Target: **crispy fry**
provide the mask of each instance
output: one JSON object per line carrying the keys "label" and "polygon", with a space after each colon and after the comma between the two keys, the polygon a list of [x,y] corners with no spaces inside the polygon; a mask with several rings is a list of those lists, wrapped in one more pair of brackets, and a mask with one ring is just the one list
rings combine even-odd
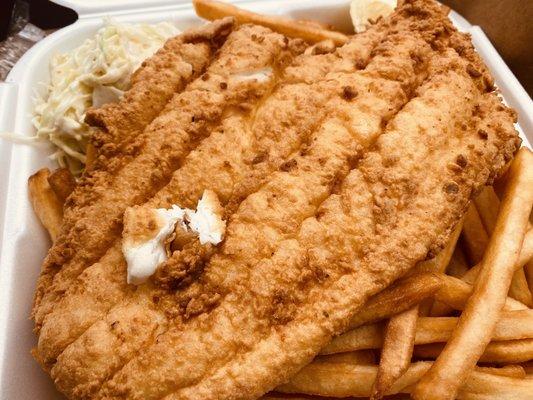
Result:
{"label": "crispy fry", "polygon": [[429,314],[430,316],[435,317],[449,316],[453,314],[454,312],[454,308],[443,302],[437,300],[433,302],[432,307]]}
{"label": "crispy fry", "polygon": [[417,385],[413,393],[414,399],[453,399],[462,384],[490,341],[492,333],[502,310],[519,255],[523,239],[527,230],[533,199],[533,155],[529,150],[522,148],[511,166],[509,182],[500,209],[494,232],[488,245],[483,261],[483,267],[476,282],[473,292],[464,309],[454,333],[441,354],[430,370]]}
{"label": "crispy fry", "polygon": [[346,363],[362,365],[371,365],[375,364],[375,353],[369,349],[353,351],[317,356],[312,362],[319,363],[323,362],[330,363]]}
{"label": "crispy fry", "polygon": [[63,205],[66,199],[74,189],[76,185],[76,182],[71,172],[66,168],[58,168],[49,175],[48,180],[49,185],[56,195]]}
{"label": "crispy fry", "polygon": [[[473,288],[471,285],[459,279],[446,275],[441,274],[437,276],[442,280],[442,286],[435,294],[435,299],[457,310],[463,310],[466,303],[472,292]],[[505,302],[504,309],[508,311],[515,310],[527,309],[527,306],[514,299],[507,297]]]}
{"label": "crispy fry", "polygon": [[303,395],[298,395],[279,393],[273,392],[271,393],[265,394],[264,396],[259,399],[264,400],[314,400],[312,399],[320,400],[320,399],[324,400],[323,398],[315,396]]}
{"label": "crispy fry", "polygon": [[[521,378],[511,377],[500,374],[490,373],[486,370],[476,370],[477,371],[469,375],[459,393],[459,398],[467,400],[482,399],[492,400],[511,399],[530,399],[533,392],[533,381]],[[499,371],[506,373],[507,371]]]}
{"label": "crispy fry", "polygon": [[[533,310],[528,309],[526,310],[520,310],[503,312],[501,317],[495,326],[493,334],[492,340],[497,341],[507,340],[526,339],[533,338]],[[440,342],[446,342],[450,337],[457,323],[458,318],[454,317],[424,317],[419,319],[417,326],[415,343],[420,344]]]}
{"label": "crispy fry", "polygon": [[[519,258],[517,263],[515,267],[520,268],[526,265],[533,257],[533,229],[530,229],[525,236],[523,241],[521,250]],[[481,268],[481,264],[478,264],[470,269],[461,279],[469,283],[473,283],[476,279],[479,272]]]}
{"label": "crispy fry", "polygon": [[[529,248],[531,251],[531,255],[523,264],[523,266],[530,291],[533,291],[533,242],[530,242]],[[508,171],[507,173],[494,183],[494,188],[496,193],[498,197],[502,197],[507,180],[508,176]],[[524,240],[523,249],[521,255],[524,253],[524,249],[526,245],[527,234]],[[529,230],[531,231],[533,227],[532,221],[530,215],[530,219]]]}
{"label": "crispy fry", "polygon": [[522,379],[526,377],[526,372],[524,368],[520,365],[512,364],[514,365],[506,365],[502,367],[498,368],[492,367],[476,367],[476,370],[480,372],[487,373],[495,375],[504,376]]}
{"label": "crispy fry", "polygon": [[[458,278],[466,273],[469,269],[465,254],[460,246],[456,246],[455,250],[446,269],[447,273],[450,275]],[[431,309],[428,315],[435,316],[445,316],[449,315],[453,312],[453,308],[446,304],[438,301],[433,301],[431,305]]]}
{"label": "crispy fry", "polygon": [[[322,350],[322,354],[329,354],[368,349],[379,349],[384,343],[382,327],[380,324],[372,324],[359,327],[335,338]],[[495,341],[504,341],[533,338],[533,310],[529,309],[528,310],[504,311],[494,330],[492,339]],[[451,336],[457,324],[458,317],[419,317],[416,326],[413,344],[418,345],[432,343],[446,342]]]}
{"label": "crispy fry", "polygon": [[309,42],[314,43],[329,39],[338,45],[342,45],[348,40],[347,36],[339,32],[324,29],[317,25],[306,22],[301,22],[278,16],[269,16],[257,14],[234,6],[226,3],[208,0],[194,0],[193,3],[197,14],[201,17],[210,20],[214,20],[230,16],[234,17],[238,24],[242,24],[251,23],[264,26],[290,37],[297,38],[301,38]]}
{"label": "crispy fry", "polygon": [[[311,364],[305,367],[286,384],[280,386],[276,390],[287,393],[302,393],[314,395],[338,397],[364,397],[369,396],[372,386],[377,374],[377,366],[368,366],[344,364]],[[408,371],[395,383],[393,388],[391,388],[390,393],[407,392],[406,388],[415,383],[426,370],[430,367],[431,363],[427,362],[419,362],[411,365]]]}
{"label": "crispy fry", "polygon": [[[500,200],[492,187],[486,187],[475,200],[476,207],[487,232],[490,236],[493,233],[500,206]],[[509,290],[509,296],[531,307],[533,306],[533,300],[531,292],[528,286],[524,270],[522,268],[518,268],[514,273]]]}
{"label": "crispy fry", "polygon": [[59,232],[63,216],[63,211],[62,204],[48,183],[48,179],[50,172],[47,168],[43,168],[28,178],[28,182],[29,196],[34,210],[38,218],[49,234],[52,240],[55,241]]}
{"label": "crispy fry", "polygon": [[[441,275],[445,272],[453,254],[463,227],[464,220],[462,220],[454,229],[447,244],[444,248],[434,259],[421,264],[426,264],[424,267],[425,271],[438,273]],[[430,298],[423,301],[420,307],[420,313],[423,317],[428,315],[434,300]]]}
{"label": "crispy fry", "polygon": [[498,215],[500,203],[499,199],[492,187],[486,186],[482,191],[474,200],[475,205],[484,227],[486,231],[489,235],[494,231],[496,222]]}
{"label": "crispy fry", "polygon": [[533,339],[523,339],[521,340],[516,340],[497,342],[493,342],[488,345],[480,359],[481,362],[512,363],[529,361],[533,359]]}
{"label": "crispy fry", "polygon": [[521,365],[528,377],[533,379],[533,361],[529,361],[521,364]]}
{"label": "crispy fry", "polygon": [[[365,397],[369,395],[371,385],[377,374],[377,367],[345,364],[317,364],[313,363],[304,368],[286,384],[282,385],[275,390],[282,392],[337,397]],[[514,366],[510,368],[506,367],[500,368],[475,368],[469,375],[459,393],[459,399],[528,399],[533,389],[533,380],[521,378],[522,374],[519,367]],[[416,383],[431,366],[432,362],[415,362],[410,365],[407,371],[389,390],[388,394],[408,393]]]}
{"label": "crispy fry", "polygon": [[530,291],[532,291],[533,289],[533,259],[530,258],[529,261],[524,264],[524,270]]}
{"label": "crispy fry", "polygon": [[[505,364],[510,363],[517,363],[526,362],[533,359],[533,339],[522,339],[520,340],[515,340],[495,342],[489,343],[479,360],[480,362],[497,363]],[[444,343],[430,343],[432,344],[416,345],[414,351],[414,357],[421,359],[434,359],[438,357],[444,347]]]}
{"label": "crispy fry", "polygon": [[[526,235],[523,242],[521,250],[519,259],[516,266],[517,269],[513,278],[515,278],[516,273],[520,274],[520,269],[523,268],[524,270],[525,277],[528,283],[528,287],[530,287],[533,280],[533,275],[528,275],[529,271],[532,271],[533,269],[528,266],[531,264],[533,265],[532,258],[533,260],[533,229],[530,229]],[[469,270],[462,278],[465,281],[470,283],[474,282],[478,275],[481,267],[480,263]],[[520,286],[524,284],[516,281],[522,277],[518,277],[515,279],[513,279],[513,283],[518,284],[520,288]],[[531,290],[528,291],[531,293]]]}
{"label": "crispy fry", "polygon": [[471,204],[466,213],[464,219],[463,229],[461,238],[466,255],[471,265],[478,264],[481,260],[488,242],[488,237],[478,212],[474,204]]}
{"label": "crispy fry", "polygon": [[523,268],[518,268],[514,273],[509,290],[509,296],[525,304],[529,307],[533,307],[533,297],[531,292],[529,288],[525,272]]}
{"label": "crispy fry", "polygon": [[322,349],[320,354],[326,355],[367,349],[377,349],[382,347],[383,343],[383,325],[379,323],[374,324],[364,325],[336,337],[327,345]]}
{"label": "crispy fry", "polygon": [[415,341],[416,326],[419,310],[419,305],[392,317],[385,328],[384,338],[378,371],[372,390],[371,399],[381,399],[388,390],[394,383],[409,367],[411,361],[413,349]]}
{"label": "crispy fry", "polygon": [[354,328],[364,324],[381,320],[409,309],[410,308],[436,293],[442,287],[442,280],[436,274],[430,273],[423,273],[404,278],[371,298],[357,315],[350,321],[350,328]]}

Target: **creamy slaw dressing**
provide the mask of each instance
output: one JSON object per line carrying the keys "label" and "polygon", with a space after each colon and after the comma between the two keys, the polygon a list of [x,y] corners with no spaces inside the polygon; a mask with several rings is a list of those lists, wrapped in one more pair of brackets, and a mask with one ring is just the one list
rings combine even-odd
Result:
{"label": "creamy slaw dressing", "polygon": [[67,166],[76,175],[82,172],[86,159],[86,147],[92,130],[84,121],[86,111],[93,106],[98,107],[110,102],[117,101],[130,86],[131,75],[140,65],[147,58],[160,48],[168,38],[176,35],[180,32],[173,24],[166,22],[155,24],[123,24],[106,18],[104,27],[98,30],[94,38],[87,39],[83,44],[70,52],[53,56],[50,65],[50,82],[46,94],[35,99],[33,123],[37,131],[35,139],[49,140],[56,148],[53,158],[57,160],[60,166]]}

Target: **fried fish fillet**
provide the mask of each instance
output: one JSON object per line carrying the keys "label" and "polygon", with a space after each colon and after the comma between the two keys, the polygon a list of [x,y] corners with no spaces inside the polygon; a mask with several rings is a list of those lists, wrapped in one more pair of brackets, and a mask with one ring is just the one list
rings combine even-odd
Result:
{"label": "fried fish fillet", "polygon": [[[224,204],[231,199],[246,197],[264,178],[309,140],[309,136],[326,113],[323,105],[330,97],[339,95],[331,90],[324,91],[319,85],[311,86],[301,81],[297,75],[297,68],[294,64],[287,68],[290,79],[274,79],[269,86],[280,85],[256,111],[234,114],[225,121],[219,130],[215,132],[185,159],[182,167],[175,172],[172,181],[148,203],[154,207],[167,207],[174,202],[184,207],[194,207],[204,188],[208,187],[215,191]],[[45,363],[55,359],[63,349],[106,311],[127,288],[124,281],[112,278],[121,277],[124,266],[120,243],[116,243],[101,261],[87,270],[77,282],[73,282],[63,299],[49,317],[45,318],[45,326],[41,335],[40,356]],[[344,57],[333,54],[301,56],[306,59],[313,58],[313,65],[322,69],[327,66],[330,71],[352,71],[364,66],[361,54],[370,54],[369,43],[376,40],[370,38],[382,35],[362,36],[342,50]],[[398,102],[404,97],[402,88],[398,83],[383,80],[373,94],[377,98],[390,98],[392,102]],[[397,65],[398,70],[404,70],[412,62],[409,58],[406,65]],[[349,54],[359,62],[345,62]],[[106,280],[117,284],[118,288],[111,284],[104,284]],[[410,77],[417,77],[416,73],[412,72]],[[259,30],[256,34],[267,32]]]}
{"label": "fried fish fillet", "polygon": [[126,285],[126,267],[117,241],[100,261],[69,282],[71,287],[45,320],[36,353],[68,398],[137,399],[253,399],[276,387],[305,365],[333,336],[342,332],[365,300],[444,244],[475,192],[497,175],[520,144],[513,126],[514,114],[503,106],[492,91],[491,79],[465,36],[456,32],[437,4],[428,0],[409,0],[390,17],[332,54],[305,54],[275,73],[275,82],[260,100],[248,98],[246,110],[233,110],[196,149],[188,154],[168,185],[147,203],[153,207],[194,204],[205,187],[214,190],[226,205],[229,222],[224,244],[202,256],[202,249],[194,246],[203,265],[190,269],[190,260],[179,251],[172,256],[181,262],[168,264],[162,278],[137,288]]}
{"label": "fried fish fillet", "polygon": [[[214,134],[187,158],[183,166],[174,175],[172,182],[149,203],[151,207],[169,207],[159,199],[172,197],[182,206],[193,207],[205,186],[215,191],[228,209],[234,199],[243,199],[264,181],[264,175],[274,170],[304,143],[308,152],[314,145],[309,135],[326,116],[333,115],[345,119],[349,118],[355,127],[359,119],[367,125],[357,130],[365,137],[365,145],[381,132],[383,123],[404,105],[421,79],[427,76],[427,64],[423,61],[431,50],[421,38],[407,38],[401,44],[390,35],[375,52],[374,58],[364,71],[347,78],[334,81],[324,76],[313,85],[287,79],[254,111],[252,124],[240,116],[227,121],[220,139]],[[55,360],[62,350],[96,320],[101,319],[110,307],[126,298],[130,289],[121,278],[125,272],[125,264],[118,244],[101,261],[87,270],[80,281],[75,283],[55,310],[46,318],[39,342],[39,354],[45,365]],[[312,65],[327,65],[331,75],[336,74],[346,75],[345,57],[315,55]],[[345,55],[367,47],[368,37],[362,36],[341,51]],[[363,93],[356,99],[349,97],[348,90],[358,90]],[[314,169],[321,170],[327,159],[322,156]],[[192,254],[198,262],[205,262],[205,258],[198,254]],[[234,171],[230,180],[227,175],[230,165]],[[296,67],[289,68],[291,76],[296,76]],[[289,170],[292,160],[280,167]],[[271,116],[274,111],[278,117],[273,122]],[[368,109],[368,104],[373,104],[373,109]],[[184,252],[178,252],[181,260]],[[301,64],[299,58],[295,65]],[[352,63],[352,70],[357,67]]]}
{"label": "fried fish fillet", "polygon": [[[235,107],[243,107],[245,101],[266,95],[267,86],[263,85],[250,85],[247,79],[237,79],[230,85],[227,81],[232,74],[255,69],[259,70],[272,64],[274,59],[282,52],[288,51],[290,42],[283,40],[282,35],[272,35],[260,43],[252,39],[253,32],[248,28],[230,36],[214,61],[200,79],[195,80],[182,92],[175,95],[162,112],[143,132],[139,154],[112,176],[110,183],[96,186],[87,195],[90,199],[88,204],[76,210],[76,218],[67,240],[58,245],[58,249],[66,249],[73,253],[72,258],[61,265],[57,275],[53,274],[57,251],[54,247],[48,255],[37,292],[35,318],[38,327],[70,284],[71,279],[75,278],[88,266],[100,258],[120,233],[122,222],[122,213],[127,206],[142,203],[149,199],[170,180],[173,171],[180,167],[188,154],[216,129],[229,111]],[[260,26],[252,29],[261,30]],[[72,216],[75,210],[71,208]]]}
{"label": "fried fish fillet", "polygon": [[[97,260],[105,249],[106,237],[113,238],[111,226],[117,223],[112,214],[101,220],[100,225],[88,223],[80,227],[80,213],[97,201],[106,202],[105,192],[114,185],[114,175],[137,155],[144,141],[150,142],[151,138],[142,137],[141,132],[168,106],[167,112],[171,111],[172,105],[167,105],[176,92],[181,92],[189,82],[202,73],[206,66],[210,63],[214,53],[227,35],[233,24],[230,18],[185,33],[167,42],[164,47],[142,65],[132,78],[132,87],[118,104],[110,104],[99,110],[90,110],[86,120],[97,127],[93,141],[99,152],[94,166],[82,176],[81,181],[66,202],[64,219],[59,239],[50,250],[44,264],[36,293],[33,313],[37,314],[43,295],[50,287],[55,273],[69,262],[76,265]],[[101,217],[106,213],[105,206],[95,205],[95,213]],[[94,241],[87,242],[82,238],[96,236]],[[99,228],[102,234],[97,238]]]}

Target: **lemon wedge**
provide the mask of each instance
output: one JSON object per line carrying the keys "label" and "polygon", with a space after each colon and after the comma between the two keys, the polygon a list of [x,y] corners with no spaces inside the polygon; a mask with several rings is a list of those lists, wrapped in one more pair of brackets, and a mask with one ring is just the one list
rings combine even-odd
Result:
{"label": "lemon wedge", "polygon": [[397,5],[397,0],[352,0],[350,8],[350,14],[356,33],[364,32],[371,24],[375,22],[381,17],[385,17],[393,12]]}

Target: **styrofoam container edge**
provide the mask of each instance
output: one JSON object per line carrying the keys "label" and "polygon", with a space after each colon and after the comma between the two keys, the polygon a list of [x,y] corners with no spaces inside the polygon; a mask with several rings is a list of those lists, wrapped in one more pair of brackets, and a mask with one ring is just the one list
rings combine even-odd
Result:
{"label": "styrofoam container edge", "polygon": [[[29,354],[36,341],[29,316],[34,290],[42,260],[50,244],[46,234],[35,217],[27,196],[27,179],[34,171],[45,166],[54,166],[47,158],[50,150],[44,146],[37,147],[9,143],[0,139],[0,161],[4,164],[0,171],[0,400],[21,400],[30,399],[49,400],[62,398],[55,390],[51,381]],[[0,131],[5,131],[31,135],[33,131],[31,120],[33,91],[39,90],[38,82],[48,82],[48,65],[51,54],[67,51],[79,45],[84,39],[93,35],[102,24],[101,16],[110,15],[122,22],[157,22],[167,20],[175,22],[179,28],[184,29],[203,23],[196,16],[190,4],[175,0],[118,0],[111,2],[104,0],[54,0],[58,3],[74,9],[81,17],[76,23],[56,32],[37,44],[22,57],[12,70],[5,83],[0,83]],[[481,29],[471,25],[457,13],[451,12],[450,17],[459,29],[470,33],[474,44],[493,74],[506,103],[518,110],[519,120],[517,127],[526,146],[533,142],[533,102],[498,54]],[[340,29],[349,29],[349,0],[333,0],[318,6],[314,0],[295,0],[288,2],[280,0],[260,1],[238,0],[241,7],[267,14],[280,14],[299,19],[314,19],[334,25]]]}

